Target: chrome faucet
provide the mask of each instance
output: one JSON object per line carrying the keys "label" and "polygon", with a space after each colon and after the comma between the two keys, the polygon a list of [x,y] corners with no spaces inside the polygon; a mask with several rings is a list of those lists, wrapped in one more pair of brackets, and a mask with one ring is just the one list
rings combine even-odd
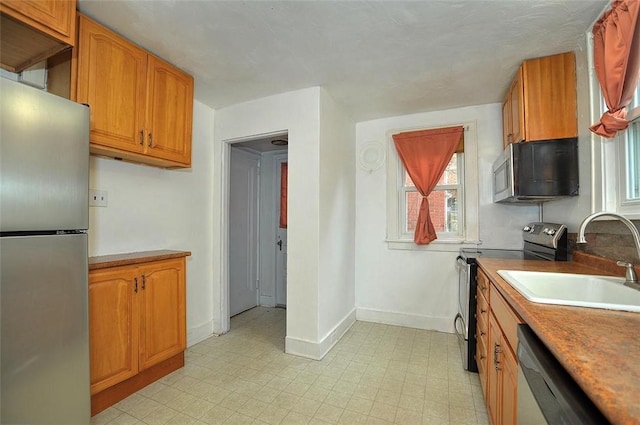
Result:
{"label": "chrome faucet", "polygon": [[[611,212],[602,211],[594,213],[586,217],[579,226],[577,242],[583,244],[587,243],[585,236],[585,231],[588,224],[595,219],[599,217],[606,216],[612,217],[617,219],[626,225],[632,233],[638,257],[640,259],[640,234],[637,228],[630,220],[619,214]],[[626,278],[625,285],[635,289],[640,290],[640,285],[632,263],[621,261],[617,261],[617,266],[626,267]]]}

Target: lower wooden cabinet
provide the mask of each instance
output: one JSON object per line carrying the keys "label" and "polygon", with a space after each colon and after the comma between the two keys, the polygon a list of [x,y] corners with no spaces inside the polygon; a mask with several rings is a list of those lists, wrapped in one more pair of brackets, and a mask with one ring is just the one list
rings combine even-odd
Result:
{"label": "lower wooden cabinet", "polygon": [[[106,397],[115,400],[129,391],[127,384],[131,380],[133,392],[141,385],[140,373],[150,370],[183,353],[186,344],[185,257],[138,264],[93,270],[89,274],[89,307],[92,410],[94,414],[106,407],[109,402],[102,400],[95,409],[93,397],[102,395],[118,385],[117,395]],[[158,371],[154,371],[152,375],[158,375]]]}
{"label": "lower wooden cabinet", "polygon": [[[478,270],[478,317],[476,334],[478,340],[476,358],[478,366],[480,379],[486,403],[490,423],[494,425],[517,425],[517,359],[515,352],[517,345],[517,337],[515,331],[521,320],[508,305],[497,290],[482,271]],[[489,300],[485,299],[485,294],[490,294]]]}
{"label": "lower wooden cabinet", "polygon": [[90,272],[89,277],[89,312],[90,334],[91,393],[94,394],[131,377],[138,372],[138,352],[140,320],[138,298],[134,288],[134,283],[137,278],[137,271],[135,267],[120,267],[111,269],[103,269]]}
{"label": "lower wooden cabinet", "polygon": [[492,424],[517,425],[517,365],[516,358],[508,342],[502,332],[494,316],[491,314],[489,320],[489,339],[487,375],[487,411]]}
{"label": "lower wooden cabinet", "polygon": [[489,281],[482,282],[478,274],[478,294],[477,296],[478,304],[476,312],[477,325],[476,334],[476,363],[478,366],[478,374],[482,388],[482,393],[487,397],[487,371],[489,359],[487,349],[489,345],[489,303],[487,299],[489,295]]}

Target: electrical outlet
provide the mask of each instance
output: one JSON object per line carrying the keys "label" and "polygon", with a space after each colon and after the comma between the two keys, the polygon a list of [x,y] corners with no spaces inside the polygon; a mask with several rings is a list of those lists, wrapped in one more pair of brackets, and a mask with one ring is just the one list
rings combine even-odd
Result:
{"label": "electrical outlet", "polygon": [[95,190],[89,190],[89,206],[100,207],[107,207],[108,201],[107,191]]}

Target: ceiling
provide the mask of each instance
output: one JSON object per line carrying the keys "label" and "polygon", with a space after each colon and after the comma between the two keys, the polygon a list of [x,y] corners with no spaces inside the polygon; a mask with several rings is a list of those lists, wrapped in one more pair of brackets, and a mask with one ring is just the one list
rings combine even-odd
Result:
{"label": "ceiling", "polygon": [[320,85],[348,111],[356,122],[378,118],[488,103],[499,102],[522,60],[576,49],[585,32],[608,4],[608,0],[492,0],[352,1],[297,1],[79,0],[79,10],[148,50],[194,75],[197,99],[215,109],[262,97]]}

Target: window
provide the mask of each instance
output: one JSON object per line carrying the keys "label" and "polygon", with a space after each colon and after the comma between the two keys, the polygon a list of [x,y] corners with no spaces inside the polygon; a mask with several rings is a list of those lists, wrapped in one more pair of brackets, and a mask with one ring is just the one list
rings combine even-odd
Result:
{"label": "window", "polygon": [[621,181],[622,185],[620,196],[621,200],[621,206],[636,204],[640,204],[640,85],[636,91],[635,96],[628,108],[627,120],[631,121],[627,130],[620,136],[622,143],[619,144],[624,147],[623,156],[625,159]]}
{"label": "window", "polygon": [[[419,128],[399,129],[388,132],[387,163],[387,244],[390,249],[457,251],[462,243],[477,243],[478,235],[478,186],[476,122],[467,122]],[[461,124],[464,128],[464,153],[455,153],[434,190],[429,196],[431,218],[439,238],[428,245],[417,245],[413,242],[414,232],[420,205],[422,199],[399,159],[391,136],[399,132],[456,126]]]}
{"label": "window", "polygon": [[[640,85],[636,90],[635,95],[627,109],[627,118],[630,122],[629,127],[624,131],[619,132],[614,139],[606,139],[592,134],[592,187],[593,197],[592,208],[593,212],[604,210],[620,213],[631,219],[640,219]],[[595,74],[592,55],[589,55],[589,66],[591,70],[592,116],[591,122],[596,122],[606,109],[599,83]],[[588,37],[590,53],[594,50],[590,33]]]}
{"label": "window", "polygon": [[[430,208],[431,219],[440,239],[460,238],[462,236],[463,224],[462,204],[463,194],[462,188],[464,164],[464,153],[455,153],[452,158],[436,187],[428,197]],[[403,221],[403,237],[412,238],[415,230],[422,197],[415,187],[407,172],[401,164],[400,169],[403,184],[399,189],[400,202],[403,209],[402,215]]]}

